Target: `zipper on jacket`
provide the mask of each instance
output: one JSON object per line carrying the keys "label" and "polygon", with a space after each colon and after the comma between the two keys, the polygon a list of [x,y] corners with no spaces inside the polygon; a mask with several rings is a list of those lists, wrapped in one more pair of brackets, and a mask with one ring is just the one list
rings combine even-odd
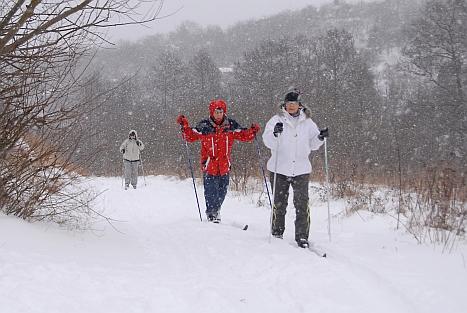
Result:
{"label": "zipper on jacket", "polygon": [[228,149],[229,139],[228,141],[229,137],[227,135],[226,138],[226,151],[225,152],[227,157],[228,155]]}

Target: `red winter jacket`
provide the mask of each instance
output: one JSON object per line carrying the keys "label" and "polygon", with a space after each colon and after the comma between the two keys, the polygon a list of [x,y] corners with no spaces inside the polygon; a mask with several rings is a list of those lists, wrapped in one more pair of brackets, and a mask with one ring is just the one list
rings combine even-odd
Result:
{"label": "red winter jacket", "polygon": [[231,151],[234,141],[237,140],[244,142],[251,142],[255,137],[254,130],[242,128],[235,120],[225,117],[221,124],[216,124],[212,118],[207,119],[200,122],[193,128],[187,127],[183,130],[182,137],[184,133],[187,142],[193,142],[201,139],[200,166],[202,171],[215,176],[222,176],[227,174],[230,170],[232,162],[231,157]]}

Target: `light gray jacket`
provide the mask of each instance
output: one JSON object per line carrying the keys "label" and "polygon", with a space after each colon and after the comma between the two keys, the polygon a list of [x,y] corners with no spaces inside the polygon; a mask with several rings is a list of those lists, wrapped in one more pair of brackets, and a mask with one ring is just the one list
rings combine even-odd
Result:
{"label": "light gray jacket", "polygon": [[[121,145],[120,147],[120,151],[125,150],[123,157],[125,160],[132,161],[136,161],[140,160],[140,151],[144,150],[144,145],[142,141],[138,139],[137,134],[135,130],[130,130],[129,134],[133,132],[136,134],[135,139],[131,139],[129,138],[124,141]],[[137,143],[138,142],[140,143],[139,147]]]}

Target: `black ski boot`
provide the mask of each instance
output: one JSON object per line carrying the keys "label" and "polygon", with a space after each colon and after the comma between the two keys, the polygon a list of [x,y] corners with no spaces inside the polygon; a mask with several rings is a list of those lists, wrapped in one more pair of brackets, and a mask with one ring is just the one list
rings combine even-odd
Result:
{"label": "black ski boot", "polygon": [[221,222],[221,219],[219,214],[213,213],[209,213],[207,216],[208,222],[219,223]]}
{"label": "black ski boot", "polygon": [[299,239],[297,242],[298,246],[301,248],[309,248],[309,244],[307,240],[308,239],[301,238],[303,239]]}
{"label": "black ski boot", "polygon": [[275,228],[277,229],[272,229],[272,233],[271,231],[272,236],[279,239],[283,239],[283,236],[284,230],[279,228]]}
{"label": "black ski boot", "polygon": [[273,230],[272,232],[272,236],[279,239],[283,239],[283,234],[278,231]]}

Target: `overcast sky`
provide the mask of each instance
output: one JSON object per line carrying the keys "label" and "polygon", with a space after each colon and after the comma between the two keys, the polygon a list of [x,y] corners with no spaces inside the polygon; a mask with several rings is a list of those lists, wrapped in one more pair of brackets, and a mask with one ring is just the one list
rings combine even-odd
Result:
{"label": "overcast sky", "polygon": [[[156,33],[166,33],[175,30],[180,23],[187,20],[193,21],[204,27],[208,25],[218,25],[225,29],[239,21],[264,18],[286,10],[296,10],[311,5],[318,7],[325,3],[330,3],[335,0],[165,0],[160,17],[166,16],[179,10],[178,12],[170,16],[157,20],[147,25],[152,28],[148,29],[140,25],[116,27],[110,30],[111,41],[115,42],[120,39],[132,40]],[[349,3],[359,2],[363,0],[344,0]]]}

